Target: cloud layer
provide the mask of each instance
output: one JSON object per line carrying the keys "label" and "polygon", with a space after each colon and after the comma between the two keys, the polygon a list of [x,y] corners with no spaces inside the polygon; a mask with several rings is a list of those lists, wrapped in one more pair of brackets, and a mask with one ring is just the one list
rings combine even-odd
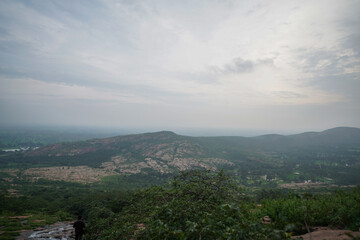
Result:
{"label": "cloud layer", "polygon": [[360,126],[360,51],[359,47],[360,31],[360,1],[234,1],[230,0],[222,1],[205,0],[197,1],[132,1],[118,0],[78,1],[5,1],[0,1],[0,109],[2,113],[0,123],[57,124],[131,126],[246,128],[323,128],[342,125]]}

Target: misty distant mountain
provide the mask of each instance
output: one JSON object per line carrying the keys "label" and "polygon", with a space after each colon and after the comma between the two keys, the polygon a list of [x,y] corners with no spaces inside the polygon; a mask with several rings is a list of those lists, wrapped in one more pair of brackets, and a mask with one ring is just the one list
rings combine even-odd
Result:
{"label": "misty distant mountain", "polygon": [[185,157],[203,158],[205,156],[218,156],[226,157],[225,150],[239,151],[239,155],[242,151],[264,150],[289,151],[294,149],[298,149],[320,147],[342,147],[360,146],[360,128],[340,127],[319,132],[307,132],[288,136],[276,134],[271,134],[254,137],[191,137],[178,135],[169,131],[119,136],[107,138],[68,143],[60,143],[46,146],[26,153],[27,156],[73,156],[106,151],[122,154],[137,153],[140,157],[157,157],[161,159],[165,154],[168,158]]}
{"label": "misty distant mountain", "polygon": [[307,132],[299,134],[284,136],[285,135],[272,134],[259,136],[253,138],[257,144],[268,147],[274,147],[278,149],[286,150],[286,148],[299,148],[306,147],[325,146],[329,147],[334,146],[352,146],[350,145],[358,146],[360,142],[360,128],[342,127],[338,127],[319,132]]}

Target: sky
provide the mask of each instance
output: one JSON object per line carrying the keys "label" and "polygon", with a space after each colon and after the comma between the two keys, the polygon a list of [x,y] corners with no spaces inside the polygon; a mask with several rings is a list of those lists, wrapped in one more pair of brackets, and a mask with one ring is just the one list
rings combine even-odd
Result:
{"label": "sky", "polygon": [[264,129],[278,131],[322,130],[333,127],[342,126],[360,127],[360,1],[341,0],[269,1],[239,0],[143,0],[60,0],[34,1],[0,0],[0,125],[45,125],[119,127],[175,130],[180,129]]}

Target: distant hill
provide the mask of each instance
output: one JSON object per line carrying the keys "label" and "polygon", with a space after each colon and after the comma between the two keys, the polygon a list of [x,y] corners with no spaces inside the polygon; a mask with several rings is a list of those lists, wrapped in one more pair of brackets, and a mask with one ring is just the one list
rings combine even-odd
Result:
{"label": "distant hill", "polygon": [[286,136],[274,134],[259,136],[254,138],[257,143],[258,144],[278,149],[282,149],[284,151],[295,148],[313,147],[326,146],[324,147],[349,146],[358,146],[360,141],[360,128],[342,127],[338,127],[319,132],[306,132],[304,133]]}
{"label": "distant hill", "polygon": [[229,160],[209,156],[205,146],[198,142],[195,138],[177,135],[175,133],[166,131],[160,132],[130,135],[99,139],[95,139],[81,142],[69,143],[63,143],[46,146],[26,153],[25,156],[31,159],[49,158],[68,159],[75,159],[72,163],[74,165],[82,164],[94,167],[106,167],[112,170],[116,170],[121,173],[138,173],[144,171],[151,170],[166,173],[181,170],[187,170],[195,168],[215,169],[219,166],[224,165],[233,165]]}
{"label": "distant hill", "polygon": [[318,132],[309,132],[288,136],[273,134],[254,137],[191,137],[178,135],[168,131],[120,136],[100,139],[94,139],[85,141],[53,144],[20,154],[0,157],[0,163],[2,167],[15,166],[29,167],[38,166],[86,166],[98,168],[111,173],[132,174],[142,173],[146,174],[157,173],[163,174],[192,169],[216,169],[223,168],[242,178],[244,182],[250,183],[262,181],[271,181],[276,179],[287,182],[299,182],[307,180],[318,181],[326,181],[344,183],[360,183],[360,179],[355,171],[360,170],[360,128],[340,127]]}

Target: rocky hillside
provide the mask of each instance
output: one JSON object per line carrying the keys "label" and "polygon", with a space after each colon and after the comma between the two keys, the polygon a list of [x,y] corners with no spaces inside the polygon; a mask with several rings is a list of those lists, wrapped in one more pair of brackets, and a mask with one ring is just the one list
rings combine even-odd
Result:
{"label": "rocky hillside", "polygon": [[4,154],[0,156],[0,168],[7,168],[11,166],[26,169],[25,173],[30,176],[62,180],[76,179],[76,181],[98,181],[104,176],[118,174],[163,174],[192,169],[214,169],[224,168],[243,179],[243,181],[250,183],[265,181],[290,182],[319,181],[350,183],[360,183],[360,178],[357,173],[360,168],[360,129],[343,127],[331,129],[321,132],[311,132],[286,136],[273,134],[254,137],[191,137],[178,135],[169,131],[121,136],[77,142],[53,144],[23,153],[11,154]]}
{"label": "rocky hillside", "polygon": [[97,163],[106,170],[122,173],[139,173],[148,170],[153,170],[162,173],[168,173],[177,170],[186,170],[196,168],[215,169],[219,166],[228,165],[233,165],[229,160],[213,157],[209,157],[203,145],[198,142],[194,138],[177,135],[175,133],[166,131],[151,133],[121,136],[102,139],[96,139],[83,142],[55,144],[26,153],[26,156],[34,159],[43,157],[64,159],[62,158],[73,159],[76,166],[76,159],[81,159],[90,155],[99,157]]}

